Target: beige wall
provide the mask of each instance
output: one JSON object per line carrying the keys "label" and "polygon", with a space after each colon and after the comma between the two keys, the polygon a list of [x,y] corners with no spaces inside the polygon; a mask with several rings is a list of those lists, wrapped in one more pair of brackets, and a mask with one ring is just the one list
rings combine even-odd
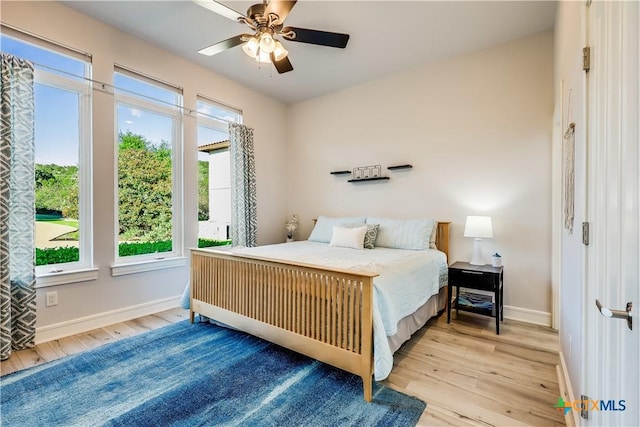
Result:
{"label": "beige wall", "polygon": [[[311,219],[319,215],[333,216],[366,214],[405,218],[426,216],[453,222],[450,261],[471,259],[472,240],[462,237],[466,215],[483,214],[493,217],[494,239],[484,241],[485,255],[498,251],[503,255],[505,270],[505,304],[524,314],[549,314],[551,309],[551,147],[553,104],[553,31],[540,34],[483,51],[426,65],[290,107],[288,126],[288,204],[290,213],[297,213],[301,219],[300,236],[307,236],[312,227]],[[343,176],[331,176],[330,171],[377,164],[384,166],[413,163],[413,170],[388,173],[390,181],[352,184]]]}
{"label": "beige wall", "polygon": [[[2,22],[61,44],[89,53],[93,56],[93,79],[104,82],[112,82],[113,67],[117,64],[184,88],[184,106],[195,110],[196,96],[202,95],[243,110],[244,124],[254,128],[256,165],[258,180],[258,243],[264,244],[283,240],[284,230],[283,221],[287,214],[285,207],[285,138],[286,106],[247,88],[114,29],[61,4],[53,2],[10,2],[2,1]],[[114,150],[115,136],[113,95],[95,91],[93,102],[93,123],[95,266],[99,268],[99,280],[40,289],[37,295],[38,315],[37,328],[69,322],[82,318],[95,320],[104,314],[118,313],[130,307],[139,307],[180,295],[188,277],[188,267],[174,268],[111,278],[110,266],[114,263]],[[197,234],[197,186],[196,119],[184,117],[184,164],[185,248],[195,246]],[[44,306],[44,293],[53,290],[59,293],[59,305],[48,308]]]}

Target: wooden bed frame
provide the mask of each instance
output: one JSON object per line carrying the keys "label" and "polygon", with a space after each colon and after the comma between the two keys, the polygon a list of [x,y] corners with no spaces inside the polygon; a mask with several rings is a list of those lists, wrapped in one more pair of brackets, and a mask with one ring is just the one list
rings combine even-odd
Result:
{"label": "wooden bed frame", "polygon": [[[373,279],[377,274],[330,268],[319,266],[230,253],[222,250],[202,249],[191,249],[191,292],[190,319],[193,324],[195,312],[279,345],[360,376],[363,381],[365,401],[372,401],[373,351]],[[449,222],[438,222],[436,245],[448,258]]]}

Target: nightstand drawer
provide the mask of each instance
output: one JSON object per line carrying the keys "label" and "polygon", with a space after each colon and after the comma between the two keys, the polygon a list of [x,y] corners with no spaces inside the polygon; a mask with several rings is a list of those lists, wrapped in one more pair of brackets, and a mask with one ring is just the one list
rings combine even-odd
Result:
{"label": "nightstand drawer", "polygon": [[462,270],[452,269],[449,272],[449,281],[450,283],[460,287],[467,287],[476,289],[493,291],[496,281],[496,275],[491,273],[474,271],[461,269]]}

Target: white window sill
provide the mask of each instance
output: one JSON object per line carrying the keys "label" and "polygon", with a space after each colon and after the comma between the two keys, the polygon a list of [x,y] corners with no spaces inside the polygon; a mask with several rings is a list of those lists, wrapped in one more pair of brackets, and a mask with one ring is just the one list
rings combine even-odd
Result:
{"label": "white window sill", "polygon": [[73,270],[67,271],[62,271],[38,275],[36,278],[36,288],[42,288],[47,287],[94,280],[97,280],[98,276],[98,268],[90,268],[88,269]]}
{"label": "white window sill", "polygon": [[176,257],[174,258],[160,259],[122,264],[118,264],[111,266],[111,273],[113,277],[137,273],[169,268],[187,266],[187,257]]}

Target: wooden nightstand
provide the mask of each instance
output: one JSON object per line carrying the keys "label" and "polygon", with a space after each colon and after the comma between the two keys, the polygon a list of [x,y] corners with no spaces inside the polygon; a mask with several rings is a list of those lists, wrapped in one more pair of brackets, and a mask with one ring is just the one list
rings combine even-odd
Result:
{"label": "wooden nightstand", "polygon": [[[448,267],[448,278],[449,292],[447,302],[447,323],[450,323],[453,288],[456,288],[455,301],[456,314],[460,310],[473,312],[494,317],[496,320],[496,334],[499,334],[500,321],[503,320],[503,267],[494,267],[490,265],[479,266],[470,264],[465,262],[456,262]],[[494,292],[494,299],[493,310],[482,309],[466,306],[459,305],[459,287]]]}

